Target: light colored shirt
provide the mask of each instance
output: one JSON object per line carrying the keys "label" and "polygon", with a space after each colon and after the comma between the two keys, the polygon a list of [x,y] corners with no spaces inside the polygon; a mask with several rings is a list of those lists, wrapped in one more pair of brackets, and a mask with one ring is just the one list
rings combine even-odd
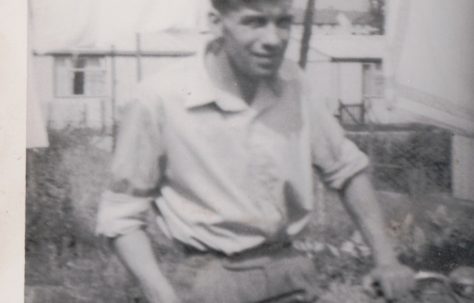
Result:
{"label": "light colored shirt", "polygon": [[278,76],[261,84],[254,101],[249,106],[245,101],[218,88],[208,76],[202,55],[189,59],[141,84],[136,97],[131,103],[123,120],[112,167],[113,182],[109,190],[105,192],[100,204],[97,231],[108,237],[115,237],[144,226],[143,217],[153,203],[158,211],[158,223],[168,236],[201,250],[216,250],[230,255],[269,242],[286,240],[299,233],[306,225],[314,205],[314,168],[328,186],[339,190],[348,179],[368,166],[367,157],[347,138],[336,120],[319,104],[307,99],[309,87],[305,83],[301,72],[295,64],[284,62]]}

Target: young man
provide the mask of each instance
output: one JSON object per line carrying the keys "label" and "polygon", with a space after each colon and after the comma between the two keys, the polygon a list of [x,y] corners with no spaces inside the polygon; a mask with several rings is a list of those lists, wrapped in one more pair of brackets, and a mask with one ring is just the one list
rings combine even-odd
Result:
{"label": "young man", "polygon": [[201,54],[143,83],[136,99],[129,108],[122,125],[112,168],[113,180],[100,205],[98,232],[113,239],[113,244],[122,260],[137,278],[150,302],[180,302],[173,288],[163,274],[153,254],[149,239],[143,228],[143,214],[154,204],[159,213],[157,222],[167,235],[191,250],[213,256],[214,261],[203,268],[196,280],[194,302],[236,303],[243,302],[313,302],[316,270],[291,250],[291,239],[305,227],[313,207],[313,169],[327,185],[340,191],[345,205],[373,249],[376,263],[375,277],[379,280],[387,297],[395,297],[410,288],[413,282],[412,272],[398,262],[392,247],[384,233],[381,213],[365,171],[369,161],[345,136],[334,118],[312,100],[307,100],[309,88],[297,67],[283,59],[290,35],[292,0],[214,0],[209,19],[215,38]]}

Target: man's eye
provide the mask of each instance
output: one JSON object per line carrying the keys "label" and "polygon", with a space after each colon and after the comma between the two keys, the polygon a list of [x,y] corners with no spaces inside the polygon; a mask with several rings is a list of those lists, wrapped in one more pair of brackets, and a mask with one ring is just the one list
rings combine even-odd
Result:
{"label": "man's eye", "polygon": [[266,25],[267,21],[265,18],[250,18],[246,20],[245,19],[244,24],[253,27],[262,27]]}
{"label": "man's eye", "polygon": [[286,17],[277,20],[277,26],[280,28],[289,28],[291,26],[292,22],[292,18],[290,17]]}

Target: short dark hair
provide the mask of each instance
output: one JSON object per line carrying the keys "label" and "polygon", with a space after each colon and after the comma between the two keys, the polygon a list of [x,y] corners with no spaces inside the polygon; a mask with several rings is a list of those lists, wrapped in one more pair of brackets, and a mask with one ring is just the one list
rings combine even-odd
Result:
{"label": "short dark hair", "polygon": [[224,13],[237,8],[241,6],[243,4],[251,2],[253,0],[212,0],[211,2],[213,7],[220,13]]}
{"label": "short dark hair", "polygon": [[211,0],[212,7],[216,10],[221,13],[226,13],[232,10],[235,10],[241,8],[242,6],[255,4],[255,2],[259,1],[263,1],[261,0]]}

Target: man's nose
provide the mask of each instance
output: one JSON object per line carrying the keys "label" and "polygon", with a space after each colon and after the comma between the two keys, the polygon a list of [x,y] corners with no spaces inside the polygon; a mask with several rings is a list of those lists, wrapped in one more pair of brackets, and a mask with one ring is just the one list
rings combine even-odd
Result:
{"label": "man's nose", "polygon": [[270,49],[272,49],[279,48],[281,45],[283,40],[281,36],[280,30],[275,24],[269,23],[265,28],[265,30],[263,34],[262,41],[263,47]]}

